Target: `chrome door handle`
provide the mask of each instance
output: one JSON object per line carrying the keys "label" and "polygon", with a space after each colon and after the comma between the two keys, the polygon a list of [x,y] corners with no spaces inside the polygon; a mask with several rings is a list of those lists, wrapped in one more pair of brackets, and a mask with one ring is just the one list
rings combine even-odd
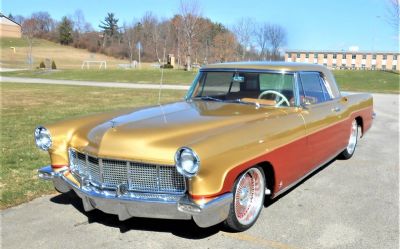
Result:
{"label": "chrome door handle", "polygon": [[336,112],[338,112],[342,109],[339,107],[335,107],[331,109],[333,110],[331,111]]}

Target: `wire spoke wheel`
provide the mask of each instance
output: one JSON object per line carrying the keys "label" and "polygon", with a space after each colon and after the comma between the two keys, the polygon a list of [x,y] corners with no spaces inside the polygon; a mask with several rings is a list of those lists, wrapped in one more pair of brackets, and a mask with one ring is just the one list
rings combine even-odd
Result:
{"label": "wire spoke wheel", "polygon": [[346,148],[348,153],[351,154],[353,154],[354,151],[357,143],[358,133],[358,126],[356,120],[353,120],[351,127],[351,131],[349,140],[347,148]]}
{"label": "wire spoke wheel", "polygon": [[242,225],[248,225],[253,223],[257,219],[263,205],[265,185],[264,177],[262,173],[259,169],[255,168],[251,168],[246,172],[242,175],[237,184],[234,197],[234,210],[237,221]]}

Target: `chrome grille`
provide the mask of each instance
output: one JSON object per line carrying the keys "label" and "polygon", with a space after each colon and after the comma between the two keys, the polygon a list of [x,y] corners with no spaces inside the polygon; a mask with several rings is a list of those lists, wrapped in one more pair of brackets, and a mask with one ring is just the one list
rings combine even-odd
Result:
{"label": "chrome grille", "polygon": [[179,174],[174,166],[149,164],[137,162],[100,158],[95,157],[70,149],[69,152],[70,168],[73,173],[77,174],[81,177],[87,177],[92,185],[104,188],[105,189],[116,189],[119,184],[127,184],[129,191],[156,193],[168,193],[179,194],[185,192],[186,189],[185,180],[183,176]]}

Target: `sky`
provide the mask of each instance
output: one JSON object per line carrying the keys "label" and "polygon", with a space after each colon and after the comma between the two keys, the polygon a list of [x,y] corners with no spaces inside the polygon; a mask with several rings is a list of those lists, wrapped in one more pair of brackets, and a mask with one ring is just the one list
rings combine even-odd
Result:
{"label": "sky", "polygon": [[[399,51],[399,33],[386,22],[387,16],[388,0],[270,0],[198,0],[203,17],[207,17],[228,27],[232,27],[240,18],[249,17],[260,23],[266,22],[279,24],[287,30],[287,43],[284,49],[309,50],[347,50],[351,47],[357,48],[361,51]],[[16,0],[1,0],[0,10],[5,16],[9,14],[27,16],[37,11],[47,11],[55,19],[59,20],[64,16],[72,15],[78,9],[82,10],[86,20],[96,29],[108,12],[113,12],[119,20],[119,24],[128,23],[139,20],[148,10],[160,18],[170,18],[179,11],[180,0],[116,0],[112,1],[98,0],[36,0],[32,1]]]}

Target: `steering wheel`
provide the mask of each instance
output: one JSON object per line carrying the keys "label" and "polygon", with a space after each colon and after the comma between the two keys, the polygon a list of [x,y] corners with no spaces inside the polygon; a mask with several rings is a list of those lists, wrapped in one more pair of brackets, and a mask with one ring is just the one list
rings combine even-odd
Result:
{"label": "steering wheel", "polygon": [[281,106],[285,101],[288,107],[289,105],[290,107],[290,104],[288,100],[282,93],[272,90],[265,90],[267,91],[263,91],[258,97],[258,99],[262,99],[262,97],[268,94],[274,94],[282,99],[277,103],[275,105],[276,107]]}

